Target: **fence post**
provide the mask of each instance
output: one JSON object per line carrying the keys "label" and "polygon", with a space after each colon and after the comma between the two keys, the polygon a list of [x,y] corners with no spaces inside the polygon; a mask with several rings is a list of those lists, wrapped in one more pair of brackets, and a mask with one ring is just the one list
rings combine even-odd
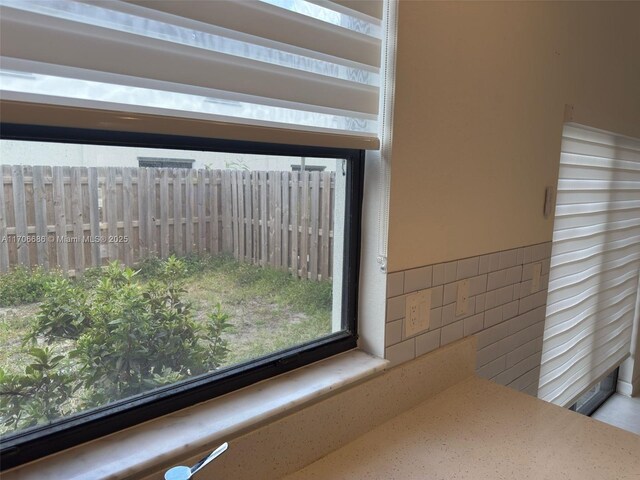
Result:
{"label": "fence post", "polygon": [[0,164],[0,272],[6,272],[9,268],[9,256],[8,245],[7,224],[6,215],[4,179],[4,167]]}

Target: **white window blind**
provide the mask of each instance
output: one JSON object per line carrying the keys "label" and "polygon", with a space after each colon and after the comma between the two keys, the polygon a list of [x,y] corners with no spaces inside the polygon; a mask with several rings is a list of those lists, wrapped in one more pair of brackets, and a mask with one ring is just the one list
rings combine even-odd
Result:
{"label": "white window blind", "polygon": [[576,126],[566,126],[563,133],[548,296],[539,392],[539,398],[564,406],[572,405],[578,397],[623,361],[629,352],[632,327],[635,310],[640,262],[640,140],[617,136]]}
{"label": "white window blind", "polygon": [[[381,1],[361,2],[313,0],[130,0],[0,0],[1,89],[3,105],[9,118],[14,111],[26,112],[29,105],[43,105],[65,114],[86,109],[129,113],[132,120],[138,114],[209,122],[212,136],[216,136],[216,125],[221,125],[222,136],[255,141],[256,127],[286,132],[289,143],[298,143],[296,134],[305,144],[332,145],[340,137],[339,146],[378,148],[378,113],[382,34]],[[31,120],[41,122],[36,109]]]}

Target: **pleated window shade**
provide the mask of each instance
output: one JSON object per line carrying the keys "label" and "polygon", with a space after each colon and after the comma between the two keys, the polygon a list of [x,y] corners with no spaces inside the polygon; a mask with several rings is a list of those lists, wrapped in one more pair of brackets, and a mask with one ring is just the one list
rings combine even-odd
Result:
{"label": "pleated window shade", "polygon": [[[16,107],[4,109],[10,122],[13,111],[21,123],[30,121],[23,117],[28,105],[47,105],[66,115],[84,109],[135,114],[210,122],[213,137],[219,124],[236,139],[265,140],[253,137],[256,127],[285,132],[290,144],[300,138],[307,144],[375,149],[380,145],[377,137],[382,35],[382,1],[270,0],[124,0],[0,0],[1,91],[3,104]],[[34,109],[34,123],[39,123],[39,109]]]}
{"label": "pleated window shade", "polygon": [[575,126],[566,126],[563,133],[556,208],[539,392],[540,398],[562,406],[570,406],[581,395],[622,362],[629,354],[632,326],[634,320],[640,262],[640,140],[618,136]]}

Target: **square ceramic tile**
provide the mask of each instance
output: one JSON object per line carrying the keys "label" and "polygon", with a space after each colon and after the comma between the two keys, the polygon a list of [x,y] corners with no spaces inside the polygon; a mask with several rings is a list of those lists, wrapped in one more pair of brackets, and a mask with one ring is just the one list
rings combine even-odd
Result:
{"label": "square ceramic tile", "polygon": [[445,283],[445,269],[444,264],[438,264],[433,266],[432,273],[432,286],[436,286],[441,285]]}
{"label": "square ceramic tile", "polygon": [[502,322],[503,318],[502,317],[502,307],[501,306],[488,310],[484,312],[484,328],[488,328],[498,324]]}
{"label": "square ceramic tile", "polygon": [[397,297],[394,297],[387,300],[387,313],[386,318],[387,322],[400,319],[405,316],[406,302],[406,296],[401,296]]}
{"label": "square ceramic tile", "polygon": [[452,283],[444,285],[443,305],[447,305],[456,301],[457,297],[458,282]]}
{"label": "square ceramic tile", "polygon": [[456,280],[457,270],[457,261],[452,261],[454,262],[449,262],[445,264],[444,265],[444,283],[451,283],[455,281]]}
{"label": "square ceramic tile", "polygon": [[522,265],[517,265],[517,266],[509,268],[506,273],[506,285],[510,285],[521,282],[522,272]]}
{"label": "square ceramic tile", "polygon": [[503,306],[503,320],[508,320],[514,317],[518,314],[518,309],[519,303],[518,299]]}
{"label": "square ceramic tile", "polygon": [[480,274],[484,274],[489,272],[490,266],[490,255],[484,255],[480,257],[479,262],[479,266],[478,273]]}
{"label": "square ceramic tile", "polygon": [[432,281],[432,266],[413,269],[404,271],[404,293],[409,293],[431,287]]}
{"label": "square ceramic tile", "polygon": [[393,345],[402,341],[403,320],[398,320],[391,322],[387,323],[385,327],[385,345],[389,346]]}
{"label": "square ceramic tile", "polygon": [[524,249],[523,260],[523,264],[531,263],[533,258],[533,247],[531,246],[529,247],[525,247]]}
{"label": "square ceramic tile", "polygon": [[404,290],[404,272],[395,272],[387,275],[387,298],[402,295]]}
{"label": "square ceramic tile", "polygon": [[415,338],[410,339],[386,348],[385,353],[385,358],[390,361],[390,366],[395,366],[411,360],[415,358]]}
{"label": "square ceramic tile", "polygon": [[453,342],[462,338],[464,333],[463,330],[463,322],[462,320],[446,326],[441,329],[441,345],[443,346]]}
{"label": "square ceramic tile", "polygon": [[469,296],[473,296],[477,295],[486,291],[487,283],[487,273],[482,275],[476,276],[469,280]]}
{"label": "square ceramic tile", "polygon": [[470,317],[463,320],[463,328],[464,336],[472,335],[478,332],[483,329],[483,318],[484,314],[480,313]]}
{"label": "square ceramic tile", "polygon": [[440,347],[440,341],[441,329],[437,329],[418,336],[415,339],[416,357],[430,352]]}
{"label": "square ceramic tile", "polygon": [[482,378],[490,379],[496,376],[501,373],[505,370],[506,360],[506,356],[502,356],[497,359],[489,363],[477,370],[477,375]]}
{"label": "square ceramic tile", "polygon": [[434,330],[440,328],[442,325],[442,313],[443,307],[439,307],[437,308],[432,308],[430,314],[429,330]]}
{"label": "square ceramic tile", "polygon": [[491,272],[499,270],[499,268],[500,252],[497,252],[490,255],[490,259],[489,272]]}
{"label": "square ceramic tile", "polygon": [[444,287],[441,285],[431,289],[432,294],[431,305],[432,308],[439,307],[443,305],[443,291]]}
{"label": "square ceramic tile", "polygon": [[482,312],[486,310],[485,305],[485,293],[478,295],[475,298],[476,312]]}
{"label": "square ceramic tile", "polygon": [[506,269],[515,266],[517,263],[517,249],[500,252],[499,259],[499,269]]}
{"label": "square ceramic tile", "polygon": [[473,257],[458,261],[456,279],[458,280],[473,277],[478,275],[479,265],[479,257]]}
{"label": "square ceramic tile", "polygon": [[506,285],[506,278],[507,270],[501,270],[489,273],[487,281],[487,289],[488,291],[497,289],[502,287]]}
{"label": "square ceramic tile", "polygon": [[494,360],[498,358],[501,354],[499,348],[499,343],[497,342],[489,345],[484,348],[478,350],[477,355],[477,359],[476,364],[477,368],[481,367]]}
{"label": "square ceramic tile", "polygon": [[507,334],[507,326],[504,322],[489,328],[486,328],[477,334],[477,348],[480,349],[485,347],[491,344],[499,341],[505,338]]}

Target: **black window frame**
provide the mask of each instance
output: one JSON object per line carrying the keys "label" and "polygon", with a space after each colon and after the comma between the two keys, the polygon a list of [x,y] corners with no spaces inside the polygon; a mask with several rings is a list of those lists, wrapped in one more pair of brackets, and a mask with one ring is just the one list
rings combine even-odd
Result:
{"label": "black window frame", "polygon": [[70,143],[208,151],[285,156],[321,157],[346,160],[350,165],[347,169],[342,304],[342,320],[345,330],[217,373],[211,373],[192,378],[173,386],[164,387],[127,399],[61,419],[50,425],[32,427],[0,439],[0,472],[20,465],[219,396],[357,347],[357,328],[361,227],[365,154],[364,150],[239,141],[161,134],[0,123],[0,139],[61,143]]}

